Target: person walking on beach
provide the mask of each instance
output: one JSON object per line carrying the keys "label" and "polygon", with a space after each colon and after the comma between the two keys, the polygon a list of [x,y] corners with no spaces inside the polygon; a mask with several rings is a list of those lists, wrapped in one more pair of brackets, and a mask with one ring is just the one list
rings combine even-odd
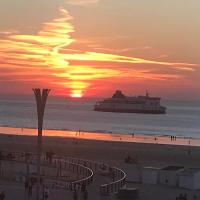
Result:
{"label": "person walking on beach", "polygon": [[3,190],[0,194],[0,200],[5,200],[5,192]]}
{"label": "person walking on beach", "polygon": [[31,180],[29,180],[28,185],[28,200],[31,199],[32,199],[32,184]]}
{"label": "person walking on beach", "polygon": [[87,200],[88,198],[88,191],[86,189],[83,194],[83,200]]}
{"label": "person walking on beach", "polygon": [[84,192],[86,189],[86,185],[83,183],[81,186],[81,192]]}
{"label": "person walking on beach", "polygon": [[26,179],[24,184],[25,194],[25,199],[27,199],[28,190],[29,184],[29,182],[27,178]]}
{"label": "person walking on beach", "polygon": [[45,200],[46,189],[46,185],[44,184],[43,183],[42,190],[42,200]]}
{"label": "person walking on beach", "polygon": [[44,186],[43,191],[43,200],[48,200],[50,192],[49,193],[49,188],[46,186]]}
{"label": "person walking on beach", "polygon": [[197,196],[195,195],[193,195],[193,200],[197,200]]}
{"label": "person walking on beach", "polygon": [[187,196],[186,192],[183,196],[183,199],[186,200],[187,200]]}
{"label": "person walking on beach", "polygon": [[76,189],[73,194],[73,200],[78,200],[78,195]]}
{"label": "person walking on beach", "polygon": [[49,162],[52,163],[54,154],[52,150],[50,150],[49,153]]}

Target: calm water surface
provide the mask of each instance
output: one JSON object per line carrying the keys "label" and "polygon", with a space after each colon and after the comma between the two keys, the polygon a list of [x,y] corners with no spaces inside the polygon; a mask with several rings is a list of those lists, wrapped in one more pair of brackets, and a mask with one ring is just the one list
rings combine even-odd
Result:
{"label": "calm water surface", "polygon": [[[174,135],[184,137],[189,137],[200,138],[200,103],[196,102],[166,101],[162,101],[162,105],[167,106],[167,114],[163,115],[142,114],[126,113],[110,113],[93,111],[94,103],[100,99],[67,99],[59,97],[50,97],[47,104],[44,123],[44,128],[49,129],[72,130],[77,130],[98,132],[119,133],[131,133],[157,135]],[[4,96],[0,98],[0,126],[22,127],[37,128],[36,106],[34,97]]]}

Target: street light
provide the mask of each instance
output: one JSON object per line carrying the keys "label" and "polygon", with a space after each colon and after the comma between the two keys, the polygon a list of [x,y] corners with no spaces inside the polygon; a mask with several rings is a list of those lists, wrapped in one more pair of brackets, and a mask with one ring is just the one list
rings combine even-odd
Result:
{"label": "street light", "polygon": [[33,88],[33,93],[34,91],[37,107],[38,125],[38,132],[37,149],[37,183],[36,200],[40,200],[40,168],[41,162],[42,144],[42,136],[43,120],[45,107],[48,95],[50,91],[50,89],[43,89],[42,92],[42,94],[39,88]]}

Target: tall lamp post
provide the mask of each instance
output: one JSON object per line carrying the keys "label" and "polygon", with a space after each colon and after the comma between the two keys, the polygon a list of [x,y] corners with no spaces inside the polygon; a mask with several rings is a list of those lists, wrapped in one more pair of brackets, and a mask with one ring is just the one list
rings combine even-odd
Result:
{"label": "tall lamp post", "polygon": [[50,89],[43,89],[41,92],[39,88],[34,88],[33,91],[34,92],[37,106],[38,125],[38,132],[37,149],[37,183],[36,200],[40,200],[40,190],[41,186],[40,181],[41,180],[40,173],[41,160],[42,146],[42,136],[43,120],[45,107],[48,95],[50,91]]}

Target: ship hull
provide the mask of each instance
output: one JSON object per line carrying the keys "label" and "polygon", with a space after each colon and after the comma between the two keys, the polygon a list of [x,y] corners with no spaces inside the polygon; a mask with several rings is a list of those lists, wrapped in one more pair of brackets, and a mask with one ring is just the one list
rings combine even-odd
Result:
{"label": "ship hull", "polygon": [[166,110],[165,109],[155,110],[146,110],[142,109],[144,110],[138,109],[128,109],[130,110],[124,109],[117,109],[101,108],[96,108],[93,110],[103,112],[109,112],[124,113],[135,113],[150,114],[166,114]]}

